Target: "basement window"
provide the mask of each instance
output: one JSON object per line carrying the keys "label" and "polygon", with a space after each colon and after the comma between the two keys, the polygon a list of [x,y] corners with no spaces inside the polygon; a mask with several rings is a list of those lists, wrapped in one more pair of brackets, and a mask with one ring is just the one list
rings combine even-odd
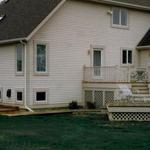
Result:
{"label": "basement window", "polygon": [[23,92],[21,91],[17,91],[17,101],[22,101],[23,99]]}
{"label": "basement window", "polygon": [[42,91],[40,92],[36,92],[36,101],[46,101],[46,92]]}
{"label": "basement window", "polygon": [[6,93],[7,98],[10,99],[12,95],[12,93],[11,89],[8,89]]}

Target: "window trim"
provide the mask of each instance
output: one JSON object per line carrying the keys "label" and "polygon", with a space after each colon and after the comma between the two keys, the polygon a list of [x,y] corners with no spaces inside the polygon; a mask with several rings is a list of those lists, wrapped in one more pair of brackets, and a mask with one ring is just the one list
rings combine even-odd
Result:
{"label": "window trim", "polygon": [[[129,29],[129,13],[128,9],[120,7],[112,7],[112,11],[111,20],[111,26],[114,28],[125,29]],[[113,21],[113,9],[115,9],[115,8],[119,9],[119,24],[114,24]],[[126,10],[127,12],[127,25],[121,25],[121,10]]]}
{"label": "window trim", "polygon": [[[33,68],[34,66],[33,71],[34,69],[34,75],[44,76],[48,76],[49,75],[48,70],[49,70],[48,67],[48,57],[49,53],[48,52],[49,46],[48,42],[39,41],[35,41],[37,42],[34,42],[34,51],[33,55],[34,59],[34,63]],[[37,71],[37,47],[38,43],[40,45],[45,45],[46,47],[46,71],[42,72],[43,71]]]}
{"label": "window trim", "polygon": [[[131,48],[123,47],[122,49],[121,47],[120,54],[120,62],[121,66],[134,66],[134,59],[133,55],[134,57],[134,52],[133,48]],[[123,50],[130,51],[132,51],[132,63],[130,63],[132,64],[128,63],[128,52],[127,55],[127,63],[125,64],[123,64],[122,58]]]}
{"label": "window trim", "polygon": [[[15,90],[15,99],[17,104],[23,104],[24,102],[24,95],[25,97],[24,93],[24,89],[22,88],[18,88],[16,89]],[[22,101],[17,100],[17,92],[22,92]]]}
{"label": "window trim", "polygon": [[[24,45],[21,44],[17,44],[16,46],[15,53],[16,59],[14,60],[16,60],[15,64],[16,76],[23,76],[24,74],[24,59],[25,61],[24,55],[25,57],[24,52],[25,52],[24,49]],[[18,46],[22,46],[22,71],[18,71],[17,68],[17,62],[18,58],[17,60],[17,54]]]}
{"label": "window trim", "polygon": [[[33,88],[34,100],[34,104],[47,104],[48,102],[48,94],[49,96],[48,90],[49,92],[48,88],[35,88],[34,90]],[[36,100],[36,96],[37,92],[45,92],[46,94],[46,100],[40,101],[38,101]]]}

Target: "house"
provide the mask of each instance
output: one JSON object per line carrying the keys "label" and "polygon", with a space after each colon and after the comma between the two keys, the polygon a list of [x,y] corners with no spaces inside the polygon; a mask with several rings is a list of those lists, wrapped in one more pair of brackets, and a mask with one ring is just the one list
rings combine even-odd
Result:
{"label": "house", "polygon": [[142,1],[138,0],[50,0],[4,0],[0,7],[0,93],[1,104],[16,105],[30,109],[34,108],[61,107],[67,106],[72,101],[78,101],[81,105],[85,105],[86,101],[92,101],[96,102],[97,107],[104,107],[108,101],[113,101],[117,96],[118,84],[125,84],[135,92],[139,92],[142,94],[149,94],[150,84],[149,80],[150,74],[150,15],[150,4],[149,0]]}

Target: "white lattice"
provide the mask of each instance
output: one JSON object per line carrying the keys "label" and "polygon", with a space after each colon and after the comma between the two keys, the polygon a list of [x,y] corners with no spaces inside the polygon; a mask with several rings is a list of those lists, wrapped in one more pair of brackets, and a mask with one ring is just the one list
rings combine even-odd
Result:
{"label": "white lattice", "polygon": [[114,100],[114,91],[105,91],[105,105],[109,103],[112,103]]}
{"label": "white lattice", "polygon": [[150,121],[150,112],[116,112],[112,113],[112,119],[115,121]]}
{"label": "white lattice", "polygon": [[85,89],[84,94],[85,103],[90,102],[94,102],[96,104],[96,108],[99,108],[104,107],[107,105],[105,104],[112,103],[114,100],[114,91],[107,91],[93,90],[86,90]]}
{"label": "white lattice", "polygon": [[103,91],[95,91],[94,94],[94,101],[96,105],[97,108],[103,107],[103,98],[104,100],[103,95]]}

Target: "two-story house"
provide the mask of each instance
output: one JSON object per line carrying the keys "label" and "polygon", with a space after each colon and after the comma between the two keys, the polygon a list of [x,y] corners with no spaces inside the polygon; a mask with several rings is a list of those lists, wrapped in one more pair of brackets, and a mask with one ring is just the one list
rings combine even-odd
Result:
{"label": "two-story house", "polygon": [[67,106],[70,101],[77,101],[84,106],[86,101],[91,101],[96,102],[97,107],[104,107],[107,102],[115,99],[117,94],[118,84],[127,84],[132,90],[137,89],[143,94],[149,93],[150,40],[150,31],[148,31],[150,27],[150,2],[147,0],[144,1],[136,0],[52,0],[4,0],[0,7],[0,95],[1,103],[12,105],[17,105],[21,107],[32,108],[55,107],[60,107]]}

